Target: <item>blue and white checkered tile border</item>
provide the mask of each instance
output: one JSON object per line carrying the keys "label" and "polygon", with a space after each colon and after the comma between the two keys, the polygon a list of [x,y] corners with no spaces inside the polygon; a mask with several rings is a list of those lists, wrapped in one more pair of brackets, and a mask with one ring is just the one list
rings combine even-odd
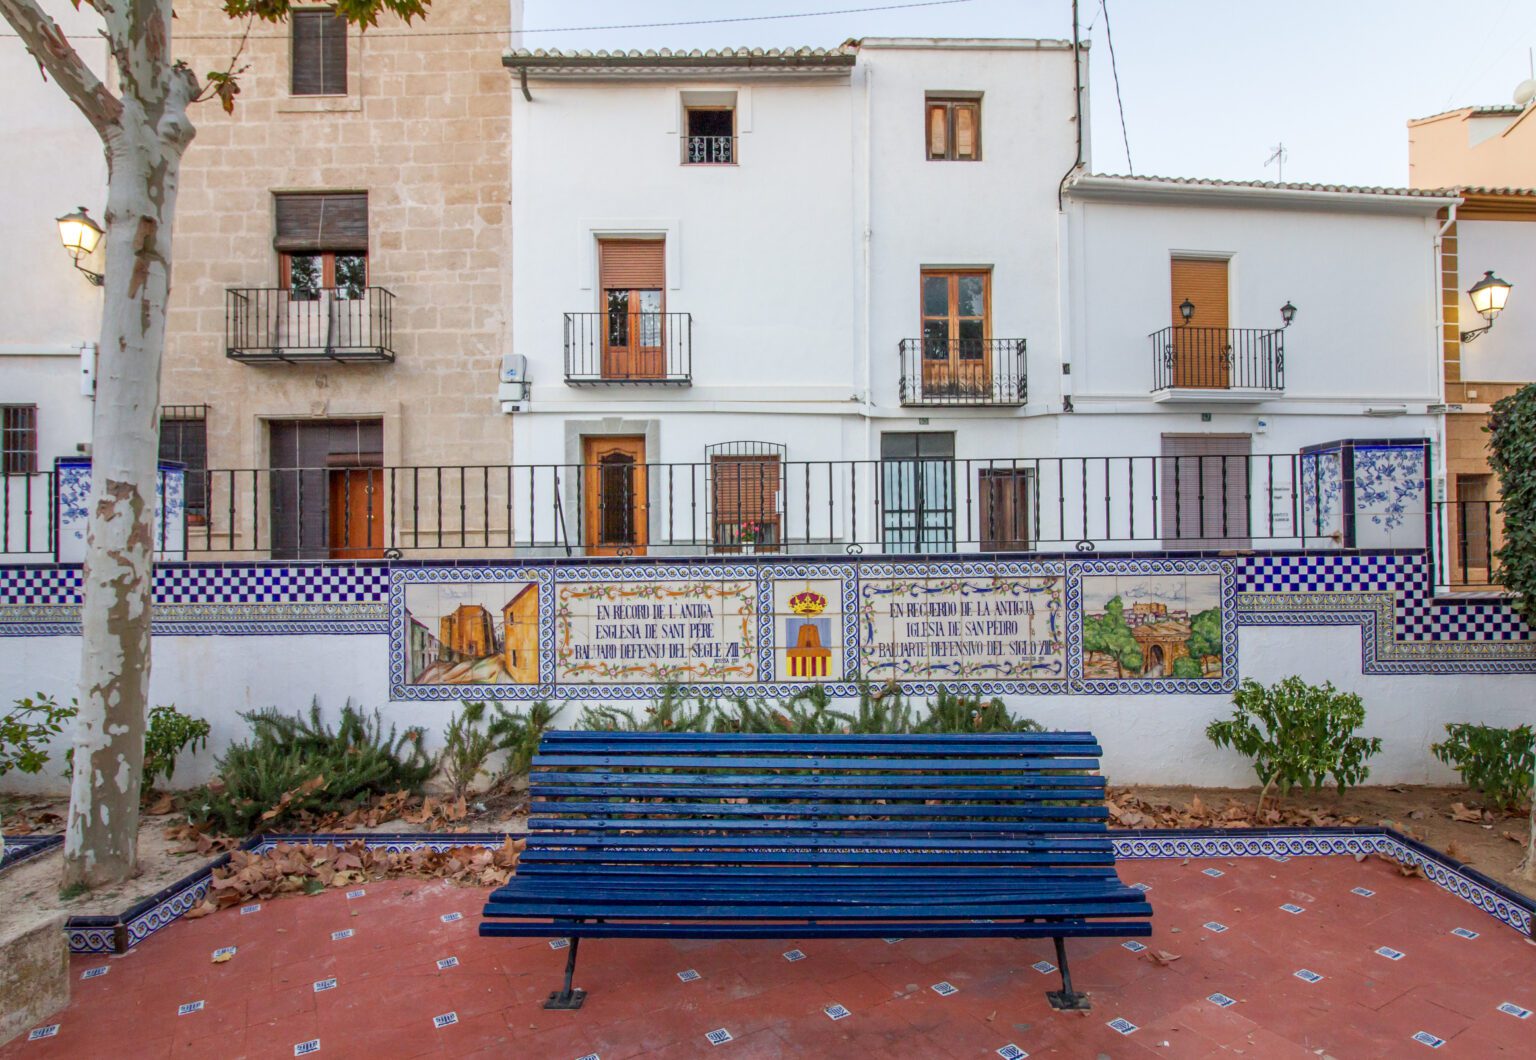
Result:
{"label": "blue and white checkered tile border", "polygon": [[1428,880],[1530,938],[1532,934],[1533,916],[1529,905],[1513,901],[1511,897],[1473,879],[1455,867],[1387,833],[1337,833],[1300,831],[1282,834],[1257,832],[1251,835],[1182,833],[1173,835],[1110,833],[1117,859],[1231,857],[1297,857],[1383,854],[1405,865],[1420,867]]}
{"label": "blue and white checkered tile border", "polygon": [[5,836],[3,855],[0,855],[0,872],[33,858],[39,856],[62,844],[63,837],[59,835],[43,835],[39,836]]}
{"label": "blue and white checkered tile border", "polygon": [[[1220,857],[1275,857],[1385,855],[1407,865],[1419,865],[1428,880],[1530,938],[1533,922],[1530,904],[1474,879],[1454,866],[1388,832],[1256,831],[1246,834],[1182,832],[1164,835],[1156,832],[1108,833],[1118,860]],[[498,847],[516,835],[496,833],[345,833],[321,835],[286,834],[266,836],[247,847],[256,854],[265,853],[284,843],[338,845],[362,841],[368,848],[398,854],[420,849],[440,851],[460,846]],[[214,862],[167,889],[153,905],[134,914],[127,922],[126,941],[130,948],[179,919],[208,896]],[[73,919],[65,926],[71,951],[78,954],[115,953],[121,918],[86,917]]]}

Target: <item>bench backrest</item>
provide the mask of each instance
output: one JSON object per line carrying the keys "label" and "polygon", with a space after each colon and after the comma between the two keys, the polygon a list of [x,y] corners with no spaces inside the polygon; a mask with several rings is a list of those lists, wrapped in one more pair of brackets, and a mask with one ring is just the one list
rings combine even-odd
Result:
{"label": "bench backrest", "polygon": [[671,861],[679,864],[737,866],[793,861],[820,867],[917,864],[1004,868],[1105,865],[1114,862],[1105,832],[1104,780],[1096,774],[1100,749],[1090,732],[982,735],[806,736],[731,734],[552,732],[545,735],[530,770],[530,840],[524,872],[548,861],[613,863]]}

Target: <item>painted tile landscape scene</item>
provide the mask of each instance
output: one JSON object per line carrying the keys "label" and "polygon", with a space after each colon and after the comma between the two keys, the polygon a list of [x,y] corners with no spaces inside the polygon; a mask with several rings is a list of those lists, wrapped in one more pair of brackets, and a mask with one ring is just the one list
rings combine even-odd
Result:
{"label": "painted tile landscape scene", "polygon": [[471,582],[415,583],[405,589],[407,683],[482,685],[531,684],[538,680],[537,632],[539,587],[532,580],[491,583]]}
{"label": "painted tile landscape scene", "polygon": [[1210,679],[1223,677],[1220,596],[1220,575],[1213,574],[1084,576],[1083,581],[1083,677],[1105,679]]}

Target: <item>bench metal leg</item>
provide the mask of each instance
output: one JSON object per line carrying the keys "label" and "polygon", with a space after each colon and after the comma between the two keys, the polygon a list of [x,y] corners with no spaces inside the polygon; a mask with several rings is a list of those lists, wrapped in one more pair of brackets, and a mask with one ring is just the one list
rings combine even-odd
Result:
{"label": "bench metal leg", "polygon": [[564,1010],[572,1010],[581,1008],[586,996],[586,991],[581,989],[573,989],[572,982],[580,939],[572,936],[569,940],[569,950],[562,990],[550,993],[543,1007],[547,1009]]}
{"label": "bench metal leg", "polygon": [[1055,936],[1054,941],[1058,965],[1062,980],[1062,991],[1047,991],[1047,998],[1052,1008],[1059,1010],[1086,1011],[1092,1008],[1086,993],[1074,991],[1071,982],[1068,960],[1063,938]]}

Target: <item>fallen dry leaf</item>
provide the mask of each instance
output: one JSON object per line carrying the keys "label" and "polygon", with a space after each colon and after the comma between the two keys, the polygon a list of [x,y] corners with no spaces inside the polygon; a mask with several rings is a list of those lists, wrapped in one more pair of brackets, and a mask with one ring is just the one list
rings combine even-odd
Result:
{"label": "fallen dry leaf", "polygon": [[1483,819],[1481,811],[1467,808],[1462,802],[1456,802],[1451,805],[1451,816],[1454,821],[1473,823],[1480,823]]}
{"label": "fallen dry leaf", "polygon": [[1166,967],[1175,961],[1181,959],[1181,955],[1172,953],[1165,950],[1158,949],[1147,951],[1147,958],[1157,965],[1162,967]]}
{"label": "fallen dry leaf", "polygon": [[171,813],[175,807],[175,799],[168,793],[161,793],[153,802],[144,809],[144,816],[161,816]]}

